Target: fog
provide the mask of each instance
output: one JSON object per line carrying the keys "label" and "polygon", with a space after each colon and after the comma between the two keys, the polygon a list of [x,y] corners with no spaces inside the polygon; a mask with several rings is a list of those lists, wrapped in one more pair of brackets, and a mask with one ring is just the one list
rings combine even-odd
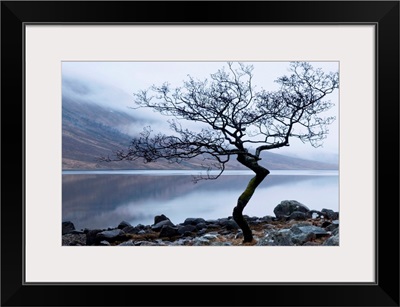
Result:
{"label": "fog", "polygon": [[[209,78],[210,74],[227,65],[225,62],[62,62],[63,95],[82,103],[95,103],[113,109],[126,112],[136,118],[140,119],[140,127],[136,125],[129,127],[119,127],[125,132],[136,131],[148,123],[155,132],[159,131],[167,133],[169,126],[167,120],[171,118],[148,109],[134,109],[133,93],[148,88],[153,85],[160,85],[167,81],[173,87],[181,86],[183,81],[187,79],[188,75],[201,80]],[[309,144],[303,144],[298,139],[292,140],[289,148],[273,150],[277,153],[324,161],[335,160],[338,153],[338,126],[339,91],[335,90],[327,99],[336,105],[327,112],[325,116],[334,116],[338,119],[329,127],[330,132],[322,147],[314,148]],[[289,62],[245,62],[254,66],[253,75],[253,82],[256,90],[276,90],[278,85],[274,81],[279,77],[289,73]],[[339,62],[312,62],[313,66],[322,68],[324,72],[339,71]],[[184,128],[194,129],[196,124],[183,121]]]}

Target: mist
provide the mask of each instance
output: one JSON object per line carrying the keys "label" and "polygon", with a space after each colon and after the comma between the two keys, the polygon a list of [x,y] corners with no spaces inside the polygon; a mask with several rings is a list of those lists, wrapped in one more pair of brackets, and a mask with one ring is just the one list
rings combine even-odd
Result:
{"label": "mist", "polygon": [[[62,91],[63,97],[67,97],[79,103],[90,103],[99,105],[110,110],[110,112],[116,111],[125,112],[135,119],[132,124],[114,127],[122,132],[134,137],[146,126],[150,126],[155,133],[161,132],[167,134],[172,134],[168,123],[173,117],[164,116],[150,109],[144,108],[136,108],[133,94],[141,90],[146,89],[154,85],[160,85],[167,81],[173,87],[179,87],[190,75],[196,79],[203,80],[209,78],[210,74],[216,72],[223,67],[227,67],[226,62],[62,62]],[[339,135],[338,113],[339,103],[339,91],[335,90],[328,98],[335,106],[326,112],[326,116],[335,116],[336,120],[329,126],[330,133],[325,140],[322,147],[315,148],[296,139],[291,140],[290,147],[278,149],[272,152],[306,159],[337,163],[338,159]],[[254,66],[253,75],[253,82],[256,90],[264,89],[269,91],[277,89],[277,85],[274,81],[279,77],[288,74],[289,62],[245,62]],[[339,62],[312,62],[313,66],[322,68],[324,72],[339,71]],[[196,123],[180,120],[183,127],[195,131],[204,126],[200,126]]]}

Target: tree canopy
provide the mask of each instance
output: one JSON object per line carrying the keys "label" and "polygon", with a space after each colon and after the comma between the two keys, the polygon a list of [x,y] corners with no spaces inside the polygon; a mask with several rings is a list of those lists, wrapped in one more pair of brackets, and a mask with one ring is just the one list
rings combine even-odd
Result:
{"label": "tree canopy", "polygon": [[[339,86],[338,72],[325,73],[307,62],[290,62],[290,75],[277,78],[275,82],[280,86],[277,91],[257,90],[253,84],[253,66],[240,63],[229,62],[226,69],[222,68],[205,80],[198,80],[190,76],[181,87],[172,88],[167,82],[159,86],[155,85],[148,89],[139,91],[133,95],[136,106],[150,108],[173,119],[169,119],[171,134],[153,132],[150,126],[144,128],[139,137],[133,139],[128,149],[117,151],[115,156],[116,160],[133,160],[141,158],[147,163],[163,158],[173,162],[178,162],[202,155],[210,168],[216,168],[223,172],[226,164],[233,155],[243,154],[259,160],[261,151],[290,146],[290,138],[297,138],[304,142],[308,142],[315,147],[321,146],[322,142],[328,133],[328,125],[334,121],[334,117],[324,117],[320,114],[332,107],[332,102],[323,99]],[[182,120],[201,123],[201,129],[193,131],[183,127]],[[206,177],[214,180],[218,175]]]}
{"label": "tree canopy", "polygon": [[[226,69],[222,68],[205,80],[199,80],[189,76],[181,87],[172,88],[168,82],[134,93],[134,101],[138,108],[149,108],[169,118],[171,134],[154,133],[150,127],[145,127],[142,133],[132,141],[127,150],[116,151],[114,158],[104,158],[105,161],[120,160],[135,160],[141,158],[146,163],[162,159],[177,162],[201,156],[208,162],[208,169],[215,168],[220,171],[216,176],[209,175],[195,179],[216,179],[224,172],[226,164],[232,156],[236,156],[237,161],[254,172],[255,176],[249,182],[245,190],[239,197],[231,215],[243,232],[244,242],[251,242],[253,238],[252,233],[243,215],[243,211],[258,186],[270,172],[265,166],[259,164],[260,152],[290,145],[290,140],[296,138],[315,147],[321,146],[329,131],[328,126],[336,118],[322,114],[334,105],[325,97],[339,87],[338,72],[326,73],[307,62],[290,62],[290,74],[276,79],[279,88],[275,91],[257,90],[253,84],[253,66],[242,63],[233,63],[229,62]],[[182,122],[198,122],[201,128],[193,130],[183,127]]]}

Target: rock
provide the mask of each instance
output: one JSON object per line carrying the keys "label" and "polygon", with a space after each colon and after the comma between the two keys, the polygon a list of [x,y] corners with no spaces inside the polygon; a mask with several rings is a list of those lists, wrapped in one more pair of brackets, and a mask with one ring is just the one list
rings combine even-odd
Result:
{"label": "rock", "polygon": [[129,226],[125,226],[127,227],[122,228],[122,231],[127,234],[136,234],[140,232],[142,230],[137,227]]}
{"label": "rock", "polygon": [[310,218],[315,219],[323,217],[323,214],[319,211],[315,210],[311,210],[307,213]]}
{"label": "rock", "polygon": [[309,241],[310,242],[306,242],[301,246],[320,246],[320,244],[315,242]]}
{"label": "rock", "polygon": [[261,238],[257,241],[256,246],[277,246],[277,245],[271,238],[267,237],[263,237]]}
{"label": "rock", "polygon": [[194,238],[193,242],[193,246],[209,246],[211,244],[210,240],[209,240],[205,238],[201,237],[199,238]]}
{"label": "rock", "polygon": [[328,231],[332,231],[338,228],[339,226],[339,221],[337,220],[333,220],[335,221],[331,221],[333,222],[325,228]]}
{"label": "rock", "polygon": [[128,240],[130,241],[126,241],[118,245],[119,246],[135,246],[134,242],[135,243],[133,240]]}
{"label": "rock", "polygon": [[168,244],[162,243],[153,242],[147,241],[138,241],[140,242],[135,242],[135,246],[165,246]]}
{"label": "rock", "polygon": [[116,242],[114,241],[126,239],[124,235],[125,233],[120,229],[115,229],[111,230],[103,231],[96,234],[96,244],[97,242],[97,241],[101,243],[101,241]]}
{"label": "rock", "polygon": [[[231,216],[215,220],[205,220],[201,218],[187,218],[184,223],[175,225],[164,215],[155,218],[158,222],[152,226],[140,224],[134,227],[123,221],[116,228],[100,229],[77,231],[70,228],[69,233],[62,236],[62,245],[85,245],[156,246],[225,246],[242,245],[243,233]],[[306,209],[299,209],[304,211],[294,210],[289,216],[289,220],[268,216],[264,217],[244,216],[253,231],[254,244],[260,246],[304,246],[339,245],[339,220],[321,219],[311,220],[311,211],[305,213]],[[323,218],[330,214],[334,216],[335,212],[325,209]]]}
{"label": "rock", "polygon": [[201,222],[201,223],[196,224],[196,229],[199,230],[206,228],[207,228],[207,227],[206,223]]}
{"label": "rock", "polygon": [[327,218],[333,220],[337,220],[339,217],[339,213],[337,212],[332,211],[334,210],[326,209],[325,208],[321,210],[321,213]]}
{"label": "rock", "polygon": [[245,236],[243,236],[243,232],[241,231],[240,231],[233,237],[236,239],[241,239]]}
{"label": "rock", "polygon": [[122,230],[123,229],[130,226],[132,227],[133,226],[129,223],[125,221],[122,221],[118,226],[117,228]]}
{"label": "rock", "polygon": [[295,221],[302,220],[306,220],[308,217],[306,213],[299,211],[295,211],[290,214],[290,216],[286,219],[289,220],[297,220]]}
{"label": "rock", "polygon": [[307,213],[311,210],[305,206],[297,201],[293,200],[284,200],[278,205],[274,208],[274,213],[278,219],[285,218],[286,218],[296,211],[300,212]]}
{"label": "rock", "polygon": [[164,220],[163,220],[157,223],[150,228],[154,231],[159,231],[161,230],[163,226],[169,226],[174,227],[175,225],[168,219]]}
{"label": "rock", "polygon": [[163,214],[160,215],[158,215],[154,217],[154,224],[152,225],[155,225],[161,222],[161,221],[168,220],[170,219]]}
{"label": "rock", "polygon": [[232,243],[230,242],[221,242],[217,241],[215,242],[211,242],[211,244],[209,245],[214,246],[232,246]]}
{"label": "rock", "polygon": [[120,229],[115,229],[111,230],[103,231],[97,234],[97,237],[101,237],[107,239],[113,238],[121,235],[125,233]]}
{"label": "rock", "polygon": [[86,245],[86,235],[84,234],[79,234],[69,233],[62,236],[62,245],[65,246],[82,246]]}
{"label": "rock", "polygon": [[184,222],[181,224],[186,225],[192,225],[196,226],[196,225],[201,223],[205,224],[207,222],[202,218],[186,218]]}
{"label": "rock", "polygon": [[89,245],[98,244],[101,240],[96,239],[97,234],[103,231],[104,230],[97,229],[93,229],[95,230],[89,230],[86,234],[86,245]]}
{"label": "rock", "polygon": [[295,226],[291,227],[290,231],[297,235],[313,233],[316,237],[320,237],[329,235],[329,233],[327,231],[320,227],[310,225],[304,226],[293,225]]}
{"label": "rock", "polygon": [[273,242],[274,243],[279,246],[293,246],[294,244],[292,241],[292,233],[289,229],[286,229],[282,230],[272,233],[271,238]]}
{"label": "rock", "polygon": [[70,221],[64,221],[66,222],[62,222],[62,235],[70,233],[74,231],[75,231],[75,227],[73,223]]}
{"label": "rock", "polygon": [[[297,225],[289,229],[283,229],[278,231],[274,231],[267,233],[267,235],[259,241],[257,245],[266,245],[285,246],[302,245],[306,243],[315,239],[316,238],[316,234],[312,232],[304,232],[298,229]],[[291,230],[295,227],[295,232]],[[305,227],[307,226],[302,226]]]}
{"label": "rock", "polygon": [[292,236],[292,242],[296,245],[303,245],[308,242],[313,240],[316,239],[316,234],[315,234],[311,232],[309,233],[305,233],[297,235]]}
{"label": "rock", "polygon": [[202,229],[198,231],[197,234],[199,236],[200,236],[206,233],[206,229]]}
{"label": "rock", "polygon": [[160,238],[165,237],[173,237],[179,234],[178,232],[178,228],[173,226],[167,225],[165,225],[161,228],[159,236]]}
{"label": "rock", "polygon": [[261,220],[261,221],[265,223],[269,223],[273,222],[276,218],[271,216],[265,216],[259,219]]}
{"label": "rock", "polygon": [[326,240],[323,244],[325,246],[339,246],[339,234],[338,234],[334,236],[332,236]]}
{"label": "rock", "polygon": [[327,226],[331,225],[331,222],[326,221],[322,223],[321,227],[324,228],[329,227]]}
{"label": "rock", "polygon": [[190,225],[183,225],[185,226],[179,225],[178,228],[178,233],[182,235],[188,232],[189,233],[190,233],[196,230],[196,226]]}
{"label": "rock", "polygon": [[192,232],[184,232],[182,235],[182,236],[187,237],[194,237],[196,234]]}
{"label": "rock", "polygon": [[339,233],[339,227],[337,228],[332,231],[332,236],[338,235]]}
{"label": "rock", "polygon": [[208,233],[204,235],[201,237],[204,239],[206,239],[210,241],[216,240],[218,238],[218,234],[214,233]]}
{"label": "rock", "polygon": [[222,227],[224,227],[228,230],[235,230],[240,228],[236,222],[232,219],[221,219],[219,223]]}

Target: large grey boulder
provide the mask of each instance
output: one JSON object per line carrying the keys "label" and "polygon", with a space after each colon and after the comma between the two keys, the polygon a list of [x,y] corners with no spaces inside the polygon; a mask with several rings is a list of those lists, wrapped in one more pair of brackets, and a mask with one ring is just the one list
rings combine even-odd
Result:
{"label": "large grey boulder", "polygon": [[299,202],[295,200],[284,200],[274,208],[274,213],[278,219],[287,218],[294,212],[298,212],[307,213],[311,210],[309,208]]}

